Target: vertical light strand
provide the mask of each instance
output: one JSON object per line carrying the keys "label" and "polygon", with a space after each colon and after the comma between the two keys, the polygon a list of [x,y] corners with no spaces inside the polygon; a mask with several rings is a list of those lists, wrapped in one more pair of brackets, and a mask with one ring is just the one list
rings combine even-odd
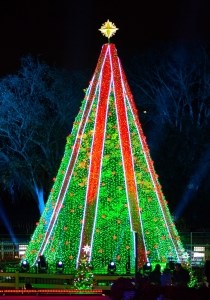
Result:
{"label": "vertical light strand", "polygon": [[[122,87],[120,78],[121,78],[119,69],[118,60],[117,56],[115,52],[116,51],[114,46],[112,46],[112,57],[113,73],[115,92],[115,98],[117,114],[119,132],[122,151],[125,179],[127,187],[128,195],[128,200],[131,212],[132,230],[139,233],[140,222],[139,221],[139,208],[136,189],[132,159],[131,145],[130,145],[127,121],[127,117],[125,104],[124,100]],[[139,255],[139,264],[143,265],[146,261],[146,255],[145,246],[141,236],[138,233]]]}
{"label": "vertical light strand", "polygon": [[101,87],[99,96],[98,101],[97,111],[95,123],[94,134],[92,146],[89,173],[86,204],[81,235],[80,247],[78,257],[78,262],[81,255],[81,250],[86,244],[90,244],[91,242],[92,231],[94,226],[94,216],[96,207],[96,203],[99,185],[99,176],[101,167],[102,157],[103,153],[102,153],[104,141],[104,133],[106,125],[107,105],[110,87],[110,83],[111,77],[110,72],[110,65],[109,60],[107,54],[104,59],[103,69],[102,74]]}

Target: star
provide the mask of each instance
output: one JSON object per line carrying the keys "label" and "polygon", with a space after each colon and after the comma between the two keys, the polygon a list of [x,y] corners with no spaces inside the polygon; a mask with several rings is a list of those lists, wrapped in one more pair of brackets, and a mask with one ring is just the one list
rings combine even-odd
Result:
{"label": "star", "polygon": [[82,248],[85,253],[88,254],[89,251],[90,253],[91,247],[87,244]]}
{"label": "star", "polygon": [[116,28],[115,24],[111,22],[108,19],[107,22],[104,23],[99,30],[100,32],[101,30],[101,33],[109,39],[109,38],[115,34],[118,29],[119,28]]}

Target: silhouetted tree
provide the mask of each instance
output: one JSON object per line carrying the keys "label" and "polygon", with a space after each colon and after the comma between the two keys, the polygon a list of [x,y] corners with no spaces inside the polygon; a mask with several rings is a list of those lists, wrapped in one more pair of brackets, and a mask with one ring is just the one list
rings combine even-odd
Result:
{"label": "silhouetted tree", "polygon": [[1,191],[4,191],[11,200],[16,201],[20,198],[40,200],[40,196],[48,193],[52,179],[56,174],[58,165],[62,157],[67,135],[69,134],[74,117],[79,107],[81,96],[82,86],[85,76],[80,72],[76,72],[72,73],[54,68],[49,67],[48,65],[31,56],[22,57],[19,73],[12,75],[8,75],[0,80],[0,108],[1,112],[0,117],[0,183]]}
{"label": "silhouetted tree", "polygon": [[[210,191],[204,182],[209,178],[210,162],[208,152],[210,152],[210,137],[209,133],[210,125],[210,60],[207,49],[202,45],[198,43],[183,43],[164,44],[149,50],[143,54],[131,57],[126,66],[129,82],[138,106],[140,119],[148,141],[153,159],[163,187],[163,190],[170,201],[169,205],[173,211],[179,202],[189,189],[188,197],[194,198],[199,196],[199,201],[203,198],[204,206],[199,205],[199,209],[203,208],[204,215],[207,210],[206,203]],[[205,165],[205,170],[201,171],[201,164]],[[197,176],[201,180],[196,180]],[[190,214],[191,219],[194,214]],[[200,190],[202,185],[202,193]]]}

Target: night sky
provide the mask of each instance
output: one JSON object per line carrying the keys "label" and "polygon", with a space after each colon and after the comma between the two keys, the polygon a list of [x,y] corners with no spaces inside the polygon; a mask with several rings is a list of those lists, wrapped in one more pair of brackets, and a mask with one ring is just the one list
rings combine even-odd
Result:
{"label": "night sky", "polygon": [[119,29],[111,41],[116,44],[120,58],[124,58],[128,55],[132,55],[133,51],[145,51],[157,43],[176,39],[195,38],[209,39],[210,33],[209,6],[208,1],[200,0],[174,0],[165,2],[161,1],[125,1],[125,3],[113,0],[109,2],[106,1],[80,0],[73,1],[69,0],[52,1],[48,0],[37,1],[31,0],[0,0],[0,34],[1,38],[0,57],[0,77],[13,72],[18,69],[20,62],[20,57],[24,55],[31,54],[38,56],[46,61],[47,63],[68,69],[77,68],[81,69],[90,68],[95,68],[102,44],[107,42],[106,38],[101,35],[99,29],[104,22],[108,19],[116,25]]}
{"label": "night sky", "polygon": [[83,70],[88,69],[95,69],[102,46],[107,40],[98,29],[109,19],[119,29],[116,34],[110,40],[116,45],[119,56],[122,61],[137,52],[142,53],[146,52],[149,48],[155,47],[158,43],[166,43],[174,40],[195,39],[202,40],[210,45],[210,1],[198,0],[183,0],[159,1],[146,0],[142,1],[117,1],[113,0],[109,1],[91,0],[50,0],[0,0],[0,35],[1,39],[0,50],[0,76],[3,77],[9,74],[17,72],[20,66],[20,59],[25,55],[31,54],[40,58],[50,65],[69,70],[75,69],[79,69]]}

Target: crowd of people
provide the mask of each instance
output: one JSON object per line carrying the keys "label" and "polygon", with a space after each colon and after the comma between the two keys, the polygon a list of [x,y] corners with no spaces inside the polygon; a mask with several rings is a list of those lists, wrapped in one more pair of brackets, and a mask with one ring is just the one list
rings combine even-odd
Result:
{"label": "crowd of people", "polygon": [[149,273],[148,278],[149,282],[152,284],[163,286],[172,286],[170,285],[177,286],[188,286],[188,285],[190,281],[190,274],[188,269],[183,267],[181,263],[178,263],[174,264],[174,269],[171,269],[167,263],[166,266],[163,271],[162,273],[161,270],[161,266],[160,264],[156,264],[154,270],[153,270]]}
{"label": "crowd of people", "polygon": [[[194,300],[209,300],[210,294],[210,290],[208,284],[199,289],[190,287],[191,275],[189,269],[185,266],[180,263],[167,263],[164,269],[161,269],[161,264],[156,264],[152,270],[152,266],[151,266],[140,271],[137,275],[135,279],[131,279],[120,277],[112,286],[110,295],[112,300],[129,300],[133,299],[156,300],[162,299],[177,300],[184,300],[189,299]],[[204,276],[208,277],[206,276],[210,269],[204,268]]]}

